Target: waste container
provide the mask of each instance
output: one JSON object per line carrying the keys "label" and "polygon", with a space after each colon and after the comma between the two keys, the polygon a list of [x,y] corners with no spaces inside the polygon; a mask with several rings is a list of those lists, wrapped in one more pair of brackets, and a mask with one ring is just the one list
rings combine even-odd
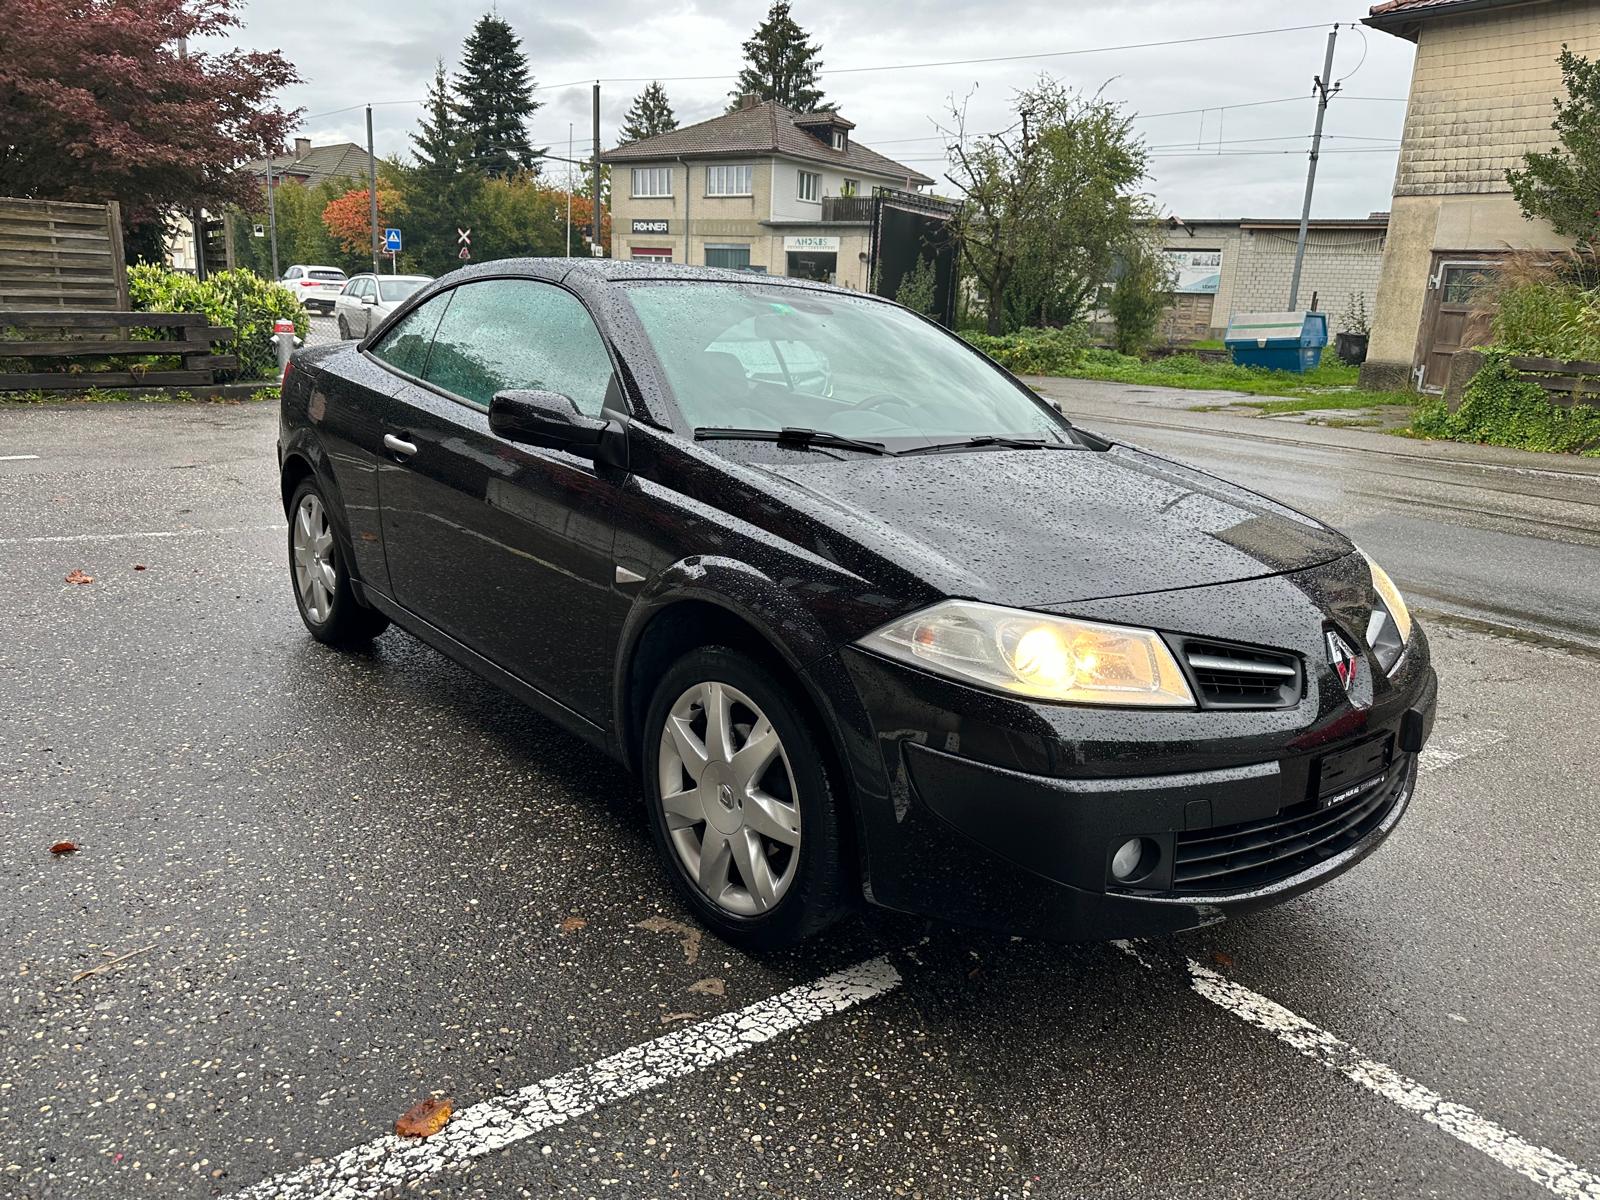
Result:
{"label": "waste container", "polygon": [[1311,371],[1319,365],[1323,349],[1328,343],[1327,316],[1322,311],[1243,313],[1233,315],[1226,332],[1225,342],[1236,365],[1295,372]]}

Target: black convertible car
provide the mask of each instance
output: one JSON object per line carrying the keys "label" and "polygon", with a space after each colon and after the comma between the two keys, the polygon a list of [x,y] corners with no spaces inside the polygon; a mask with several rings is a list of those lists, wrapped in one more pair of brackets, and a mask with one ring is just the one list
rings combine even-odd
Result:
{"label": "black convertible car", "polygon": [[856,900],[1052,939],[1101,938],[1174,932],[1292,896],[1335,876],[1375,849],[1407,809],[1437,690],[1426,641],[1388,575],[1336,531],[1285,506],[1153,454],[1078,429],[997,365],[939,327],[890,302],[820,285],[708,270],[572,260],[514,260],[468,267],[421,290],[365,340],[296,354],[284,385],[279,453],[293,591],[311,636],[335,646],[371,640],[393,621],[637,770],[656,841],[685,902],[722,937],[750,946],[782,945],[821,929]]}

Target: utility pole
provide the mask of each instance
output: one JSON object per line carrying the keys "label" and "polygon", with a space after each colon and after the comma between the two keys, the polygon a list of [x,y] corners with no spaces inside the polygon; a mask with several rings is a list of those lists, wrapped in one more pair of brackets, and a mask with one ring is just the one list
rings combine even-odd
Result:
{"label": "utility pole", "polygon": [[1288,303],[1288,310],[1297,310],[1302,271],[1308,236],[1308,228],[1324,121],[1329,100],[1340,88],[1330,80],[1339,25],[1335,23],[1328,33],[1324,67],[1321,76],[1314,78],[1314,88],[1318,95],[1318,105],[1309,158],[1309,164]]}
{"label": "utility pole", "polygon": [[[193,250],[195,257],[195,278],[203,282],[207,277],[206,248],[206,238],[202,206],[196,206],[189,213],[193,236]],[[182,36],[179,41],[179,58],[187,62],[188,57],[187,38]]]}
{"label": "utility pole", "polygon": [[572,194],[575,184],[574,175],[571,164],[573,157],[573,123],[569,122],[569,149],[567,171],[566,226],[566,257],[571,258],[572,234]]}
{"label": "utility pole", "polygon": [[269,151],[266,161],[267,167],[267,189],[272,278],[275,283],[280,278],[275,213],[275,190],[273,177],[274,163],[273,165],[274,154]]}
{"label": "utility pole", "polygon": [[593,86],[593,133],[592,160],[593,164],[592,177],[592,243],[596,248],[601,246],[601,211],[600,114],[600,85],[597,81]]}
{"label": "utility pole", "polygon": [[374,148],[372,107],[369,103],[366,108],[367,151],[369,156],[369,185],[372,267],[374,275],[379,274],[379,256],[380,238],[378,226],[378,208],[376,178],[376,164]]}

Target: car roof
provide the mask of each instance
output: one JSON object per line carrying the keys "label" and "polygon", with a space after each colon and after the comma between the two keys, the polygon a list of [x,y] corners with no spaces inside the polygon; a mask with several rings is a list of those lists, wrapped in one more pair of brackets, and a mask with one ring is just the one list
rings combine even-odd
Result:
{"label": "car roof", "polygon": [[290,270],[297,268],[304,270],[313,270],[336,271],[342,274],[344,273],[342,268],[320,264],[297,263],[291,265],[285,269]]}
{"label": "car roof", "polygon": [[818,282],[754,272],[680,264],[665,264],[598,258],[524,257],[486,261],[453,271],[437,279],[448,284],[478,277],[512,274],[526,274],[534,277],[598,285],[654,280],[678,282],[705,282],[757,284],[842,294],[858,298],[879,299],[871,294]]}

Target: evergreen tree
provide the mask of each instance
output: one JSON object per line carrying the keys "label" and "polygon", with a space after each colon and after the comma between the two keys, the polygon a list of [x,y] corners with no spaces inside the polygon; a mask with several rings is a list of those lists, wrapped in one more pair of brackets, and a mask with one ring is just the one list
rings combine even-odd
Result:
{"label": "evergreen tree", "polygon": [[472,166],[474,142],[462,123],[442,61],[437,66],[417,132],[410,134],[416,162],[402,173],[400,192],[407,223],[407,251],[421,271],[438,275],[459,265],[456,230],[470,228],[483,189],[483,176]]}
{"label": "evergreen tree", "polygon": [[743,45],[746,63],[737,78],[729,111],[736,111],[741,95],[755,94],[766,100],[775,100],[798,112],[812,112],[832,107],[823,102],[823,94],[815,85],[821,63],[817,56],[822,48],[809,42],[809,36],[790,16],[790,5],[784,0],[775,0],[765,19]]}
{"label": "evergreen tree", "polygon": [[675,130],[678,124],[665,91],[659,82],[653,81],[635,98],[624,119],[621,129],[621,137],[624,142],[631,142]]}
{"label": "evergreen tree", "polygon": [[509,23],[492,13],[482,15],[464,45],[462,64],[456,78],[460,120],[473,142],[473,166],[488,177],[504,177],[521,170],[537,170],[537,160],[542,152],[532,149],[526,123],[541,104],[532,97],[533,84],[526,56]]}

